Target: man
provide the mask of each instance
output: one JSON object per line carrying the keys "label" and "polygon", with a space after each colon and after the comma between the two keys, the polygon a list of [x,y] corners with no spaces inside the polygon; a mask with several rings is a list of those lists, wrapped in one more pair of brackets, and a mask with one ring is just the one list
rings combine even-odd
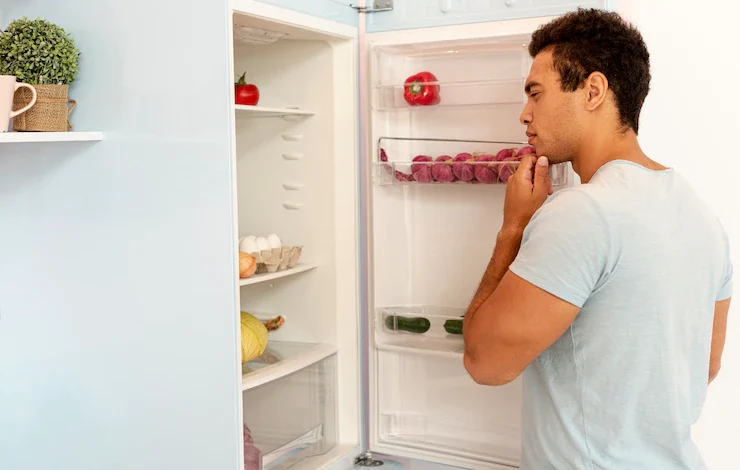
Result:
{"label": "man", "polygon": [[[728,241],[720,224],[675,171],[652,160],[642,152],[637,139],[639,115],[650,83],[649,55],[640,33],[616,14],[595,10],[580,10],[554,20],[535,32],[528,50],[534,59],[525,89],[529,99],[520,117],[538,157],[524,159],[507,187],[503,225],[497,237],[493,256],[464,319],[465,367],[476,382],[489,385],[504,385],[524,373],[523,441],[522,470],[662,470],[706,468],[689,434],[701,411],[707,387],[719,370],[732,287]],[[570,162],[584,184],[549,195],[548,163]]]}

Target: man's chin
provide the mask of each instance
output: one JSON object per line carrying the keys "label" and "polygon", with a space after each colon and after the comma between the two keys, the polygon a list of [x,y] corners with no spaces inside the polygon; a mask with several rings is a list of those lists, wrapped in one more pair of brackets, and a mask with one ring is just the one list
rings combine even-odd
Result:
{"label": "man's chin", "polygon": [[555,164],[564,163],[572,160],[570,158],[560,157],[552,157],[545,155],[547,157],[550,164]]}
{"label": "man's chin", "polygon": [[539,148],[535,148],[536,154],[538,157],[543,156],[547,157],[550,164],[555,164],[564,163],[569,161],[572,159],[569,157],[563,157],[565,156],[555,154],[555,155],[546,153],[548,152],[544,148],[541,152]]}

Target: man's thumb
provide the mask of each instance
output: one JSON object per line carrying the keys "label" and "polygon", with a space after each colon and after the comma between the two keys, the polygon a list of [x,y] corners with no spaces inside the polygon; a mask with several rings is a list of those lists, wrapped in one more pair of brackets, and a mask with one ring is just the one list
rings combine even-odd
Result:
{"label": "man's thumb", "polygon": [[546,156],[540,156],[537,160],[535,167],[534,184],[534,192],[539,195],[547,196],[549,189],[550,180],[548,171],[549,167],[549,162]]}

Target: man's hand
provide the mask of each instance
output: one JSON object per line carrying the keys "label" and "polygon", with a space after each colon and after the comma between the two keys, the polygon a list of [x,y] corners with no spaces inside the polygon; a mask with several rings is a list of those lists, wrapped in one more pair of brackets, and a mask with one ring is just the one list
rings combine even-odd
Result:
{"label": "man's hand", "polygon": [[523,158],[516,171],[508,181],[504,206],[504,218],[502,231],[523,231],[533,215],[544,203],[548,195],[553,192],[548,170],[548,159],[542,155],[539,159],[533,155],[528,155]]}

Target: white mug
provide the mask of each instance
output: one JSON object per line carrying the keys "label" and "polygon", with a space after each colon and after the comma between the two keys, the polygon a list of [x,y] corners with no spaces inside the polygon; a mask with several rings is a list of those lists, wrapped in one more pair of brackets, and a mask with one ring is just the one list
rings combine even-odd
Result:
{"label": "white mug", "polygon": [[[37,95],[35,88],[28,84],[16,82],[16,76],[8,75],[0,75],[0,132],[7,132],[9,128],[10,119],[28,110],[36,103]],[[19,110],[13,111],[13,100],[15,92],[22,87],[26,87],[30,89],[32,93],[32,100],[28,105]]]}

